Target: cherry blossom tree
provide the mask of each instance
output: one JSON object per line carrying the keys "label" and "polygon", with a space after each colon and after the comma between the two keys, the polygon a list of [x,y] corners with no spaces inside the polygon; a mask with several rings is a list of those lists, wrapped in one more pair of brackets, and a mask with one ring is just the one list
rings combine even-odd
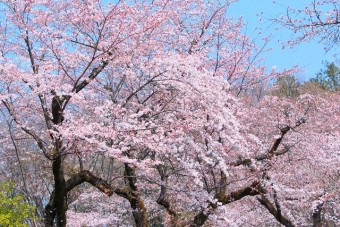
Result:
{"label": "cherry blossom tree", "polygon": [[[339,221],[331,214],[340,208],[333,203],[339,200],[337,195],[339,190],[338,185],[339,179],[337,168],[339,143],[337,138],[339,133],[338,124],[332,125],[332,121],[339,118],[339,107],[335,100],[339,98],[339,94],[333,94],[325,93],[317,95],[303,94],[293,101],[285,98],[272,97],[268,96],[255,106],[253,110],[259,118],[252,123],[251,117],[247,116],[246,121],[253,133],[263,140],[270,137],[279,138],[280,136],[275,134],[273,128],[277,127],[281,130],[288,125],[291,129],[285,135],[285,140],[281,142],[278,148],[277,157],[266,163],[269,170],[266,176],[271,188],[270,198],[273,206],[266,205],[266,199],[262,197],[258,201],[264,204],[268,209],[274,212],[286,212],[285,216],[295,225],[305,225],[302,223],[313,223],[317,226],[328,221],[334,224]],[[328,201],[328,209],[324,222],[315,219],[317,212],[319,216],[322,209],[317,205],[326,203]],[[302,122],[305,122],[301,126],[295,127]],[[261,160],[261,154],[256,160]],[[267,107],[271,105],[270,111]],[[273,127],[268,127],[271,123]],[[296,126],[291,127],[292,124]]]}
{"label": "cherry blossom tree", "polygon": [[293,45],[305,41],[316,39],[325,45],[328,50],[339,45],[340,36],[339,38],[340,31],[339,30],[340,26],[339,13],[340,15],[339,2],[336,0],[313,0],[306,4],[305,8],[296,9],[291,7],[287,7],[287,12],[279,18],[275,19],[275,21],[294,32],[296,35],[295,40],[288,41],[288,44]]}
{"label": "cherry blossom tree", "polygon": [[[254,222],[280,223],[287,226],[309,223],[302,207],[306,204],[319,209],[336,195],[337,186],[333,168],[323,175],[331,182],[316,181],[314,186],[306,182],[300,192],[292,178],[307,174],[311,182],[318,175],[307,173],[300,161],[301,156],[315,149],[316,138],[322,135],[322,139],[336,141],[310,156],[310,163],[319,164],[318,168],[324,171],[327,164],[337,162],[338,130],[329,118],[320,119],[312,107],[323,104],[319,99],[307,96],[296,100],[282,102],[269,98],[255,106],[236,96],[241,90],[261,81],[282,75],[291,74],[293,70],[278,72],[266,69],[258,58],[261,48],[257,48],[241,30],[243,24],[241,20],[227,19],[226,12],[232,1],[165,1],[117,1],[110,3],[94,0],[82,1],[2,1],[1,36],[0,83],[2,138],[1,158],[5,165],[15,170],[15,164],[19,163],[18,181],[27,197],[43,208],[45,226],[77,226],[82,224],[101,225],[107,224],[149,226],[151,221],[171,226],[234,225],[233,223],[245,224],[260,212],[266,212],[263,219],[258,217]],[[323,113],[338,115],[335,93],[324,102]],[[290,192],[298,197],[293,205],[285,196]],[[318,120],[324,122],[322,130],[316,132]],[[292,168],[284,164],[294,156]],[[2,170],[8,178],[14,177],[13,173]],[[289,177],[283,176],[280,168],[287,170]],[[39,160],[41,164],[31,164],[29,160]],[[298,196],[308,192],[307,200]],[[24,172],[35,168],[34,174]],[[101,166],[97,165],[97,158],[101,158]],[[86,182],[97,190],[84,186]],[[293,152],[302,149],[302,154]],[[127,213],[131,219],[123,218]],[[11,156],[17,159],[11,162]],[[326,184],[327,190],[321,190]]]}

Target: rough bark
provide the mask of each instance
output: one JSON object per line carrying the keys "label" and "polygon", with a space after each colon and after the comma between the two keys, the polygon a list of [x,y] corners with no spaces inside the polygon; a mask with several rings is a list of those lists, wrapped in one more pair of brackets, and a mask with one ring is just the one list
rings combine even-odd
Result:
{"label": "rough bark", "polygon": [[126,191],[126,198],[129,200],[135,222],[137,227],[149,227],[147,211],[143,200],[140,195],[140,193],[136,185],[137,179],[136,181],[136,177],[135,170],[127,164],[125,164],[125,185],[127,190]]}

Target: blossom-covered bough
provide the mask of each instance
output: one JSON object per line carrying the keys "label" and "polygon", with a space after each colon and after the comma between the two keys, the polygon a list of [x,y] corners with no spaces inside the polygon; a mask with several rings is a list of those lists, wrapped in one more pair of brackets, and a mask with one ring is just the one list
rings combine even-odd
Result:
{"label": "blossom-covered bough", "polygon": [[288,44],[292,46],[300,43],[305,41],[309,41],[312,39],[316,39],[325,45],[327,51],[333,48],[338,48],[339,43],[340,39],[340,15],[339,2],[336,0],[312,0],[303,8],[295,9],[297,8],[288,7],[285,15],[282,15],[278,18],[274,19],[274,21],[287,28],[291,30],[295,35],[295,40],[288,41]]}
{"label": "blossom-covered bough", "polygon": [[[296,177],[304,174],[300,154],[308,155],[315,147],[310,148],[309,138],[316,138],[314,122],[323,121],[319,133],[336,142],[310,156],[309,163],[318,163],[321,170],[330,163],[334,164],[338,157],[334,155],[317,162],[315,156],[326,157],[338,147],[337,130],[326,117],[320,119],[314,106],[324,104],[323,109],[339,116],[339,110],[333,111],[335,97],[320,99],[307,95],[295,101],[289,100],[281,101],[274,97],[268,97],[256,105],[235,95],[261,81],[294,71],[290,70],[279,73],[272,71],[268,73],[257,58],[259,52],[249,38],[241,33],[242,21],[226,19],[226,11],[233,0],[210,3],[203,1],[117,1],[113,2],[67,0],[63,1],[2,1],[1,34],[0,74],[2,111],[1,123],[10,123],[1,133],[2,138],[1,157],[11,169],[10,154],[15,146],[19,165],[23,166],[23,154],[29,160],[19,174],[28,199],[43,211],[45,226],[67,226],[96,225],[124,225],[149,226],[152,222],[170,226],[243,225],[250,221],[258,224],[278,222],[286,226],[309,223],[303,206],[319,199],[312,200],[326,184],[320,182],[316,188],[305,182],[298,191]],[[309,191],[307,199],[296,198],[298,204],[292,204],[283,195],[289,192],[300,195]],[[322,198],[330,198],[338,188],[330,183]],[[86,182],[108,197],[93,196],[93,191],[82,184]],[[324,176],[336,182],[333,169]],[[307,173],[312,182],[317,175]],[[123,214],[129,214],[130,219],[122,219]],[[284,176],[280,168],[284,169],[289,176]],[[4,171],[6,176],[13,177],[12,173]],[[317,209],[322,209],[322,203],[317,203]],[[84,212],[91,220],[84,218]],[[102,160],[99,166],[98,157]],[[311,128],[306,127],[311,122]]]}

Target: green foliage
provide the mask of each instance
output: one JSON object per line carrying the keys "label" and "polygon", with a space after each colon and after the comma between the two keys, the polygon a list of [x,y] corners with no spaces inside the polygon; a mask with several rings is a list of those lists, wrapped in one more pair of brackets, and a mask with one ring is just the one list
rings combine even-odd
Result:
{"label": "green foliage", "polygon": [[29,204],[25,203],[22,195],[18,195],[14,193],[14,184],[11,182],[1,182],[0,185],[0,227],[20,227],[29,226],[26,221],[29,219],[35,218],[35,208]]}
{"label": "green foliage", "polygon": [[325,62],[325,69],[322,70],[318,73],[317,73],[316,77],[311,79],[311,83],[312,82],[319,84],[324,90],[335,91],[340,91],[340,68],[334,63]]}
{"label": "green foliage", "polygon": [[278,78],[275,88],[271,93],[274,95],[281,97],[291,98],[295,98],[299,96],[299,86],[300,86],[296,78],[292,75],[286,75],[288,76],[283,76]]}

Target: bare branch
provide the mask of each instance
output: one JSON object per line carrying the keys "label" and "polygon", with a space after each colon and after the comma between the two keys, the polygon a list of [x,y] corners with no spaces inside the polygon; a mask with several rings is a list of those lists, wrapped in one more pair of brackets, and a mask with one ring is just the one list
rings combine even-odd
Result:
{"label": "bare branch", "polygon": [[287,227],[293,227],[295,226],[290,220],[283,216],[280,209],[279,210],[277,206],[275,207],[263,194],[258,200],[275,218],[275,219],[283,225]]}

